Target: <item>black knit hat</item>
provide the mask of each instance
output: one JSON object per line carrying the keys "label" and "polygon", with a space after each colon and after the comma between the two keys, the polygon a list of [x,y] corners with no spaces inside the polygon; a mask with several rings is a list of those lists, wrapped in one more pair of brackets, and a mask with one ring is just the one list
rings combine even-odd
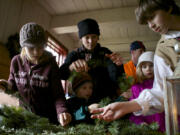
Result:
{"label": "black knit hat", "polygon": [[142,41],[135,41],[131,43],[130,47],[130,51],[135,50],[141,48],[145,51],[146,49]]}
{"label": "black knit hat", "polygon": [[99,26],[97,22],[96,21],[96,20],[88,18],[86,19],[85,19],[81,21],[78,23],[79,37],[80,39],[84,36],[88,34],[97,34],[99,37],[100,33]]}

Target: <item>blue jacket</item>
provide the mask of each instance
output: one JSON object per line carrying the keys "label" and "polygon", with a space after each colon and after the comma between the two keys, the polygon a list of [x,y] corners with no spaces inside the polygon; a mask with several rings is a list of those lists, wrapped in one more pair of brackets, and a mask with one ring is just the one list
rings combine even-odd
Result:
{"label": "blue jacket", "polygon": [[79,98],[75,96],[76,97],[71,97],[71,98],[67,100],[67,105],[68,109],[72,116],[72,120],[71,124],[78,124],[83,122],[84,123],[93,124],[94,122],[94,120],[90,118],[91,115],[88,110],[88,106],[92,103],[89,101],[84,100],[86,99]]}

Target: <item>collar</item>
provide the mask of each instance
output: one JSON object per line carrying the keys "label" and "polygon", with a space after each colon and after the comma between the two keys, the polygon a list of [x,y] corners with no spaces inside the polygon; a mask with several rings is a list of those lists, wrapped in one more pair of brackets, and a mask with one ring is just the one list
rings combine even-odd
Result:
{"label": "collar", "polygon": [[180,37],[180,31],[169,31],[168,33],[164,35],[165,39],[168,39]]}
{"label": "collar", "polygon": [[91,51],[87,50],[84,46],[83,44],[79,49],[81,50],[79,51],[84,51],[86,53],[93,53],[98,52],[99,48],[101,47],[99,43],[97,43],[97,44],[93,50]]}

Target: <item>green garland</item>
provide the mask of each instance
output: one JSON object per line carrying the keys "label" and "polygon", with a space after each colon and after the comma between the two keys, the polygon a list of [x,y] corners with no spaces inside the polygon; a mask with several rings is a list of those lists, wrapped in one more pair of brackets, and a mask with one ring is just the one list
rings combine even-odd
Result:
{"label": "green garland", "polygon": [[121,77],[120,75],[118,78],[118,84],[121,91],[121,92],[125,92],[129,89],[130,89],[134,81],[134,78],[129,76],[130,77],[126,77],[125,73],[124,75],[123,73]]}
{"label": "green garland", "polygon": [[[49,123],[48,119],[44,118],[42,118],[20,107],[13,107],[3,106],[1,107],[0,108],[0,134],[3,135],[164,135],[164,133],[161,133],[157,131],[159,127],[157,123],[153,123],[150,125],[136,125],[132,123],[125,117],[115,121],[111,122],[107,122],[96,119],[94,125],[89,125],[84,123],[76,125],[77,126],[69,126],[64,128],[61,126],[54,125],[50,123]],[[118,79],[120,88],[124,91],[128,89],[130,84],[131,84],[131,79],[127,80],[123,75],[119,80]],[[114,101],[110,100],[112,99],[106,98],[99,103],[101,107],[102,107]],[[69,80],[72,81],[73,79],[78,73],[74,71],[71,76]],[[16,94],[16,97],[20,98],[19,94]],[[14,94],[12,93],[8,91],[8,94]],[[123,85],[121,84],[124,83]]]}
{"label": "green garland", "polygon": [[[153,123],[150,125],[136,125],[132,123],[127,119],[121,119],[111,122],[107,122],[96,119],[94,125],[89,125],[84,123],[76,125],[77,126],[69,126],[64,128],[60,126],[54,125],[50,123],[49,123],[48,119],[40,117],[20,107],[14,107],[2,106],[0,109],[0,134],[3,135],[121,135],[164,135],[164,134],[157,131],[159,127],[157,123]],[[101,105],[105,105],[110,103],[112,101],[107,98],[100,102]]]}

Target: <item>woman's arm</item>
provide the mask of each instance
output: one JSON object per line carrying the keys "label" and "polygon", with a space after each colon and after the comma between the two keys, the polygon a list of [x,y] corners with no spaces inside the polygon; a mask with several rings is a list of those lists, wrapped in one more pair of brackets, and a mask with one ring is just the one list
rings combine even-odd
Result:
{"label": "woman's arm", "polygon": [[95,119],[95,118],[107,121],[109,122],[120,118],[125,115],[129,113],[130,113],[141,110],[141,108],[137,102],[135,101],[130,101],[126,102],[118,102],[112,103],[102,108],[95,109],[90,112],[94,114],[90,117],[94,119]]}

